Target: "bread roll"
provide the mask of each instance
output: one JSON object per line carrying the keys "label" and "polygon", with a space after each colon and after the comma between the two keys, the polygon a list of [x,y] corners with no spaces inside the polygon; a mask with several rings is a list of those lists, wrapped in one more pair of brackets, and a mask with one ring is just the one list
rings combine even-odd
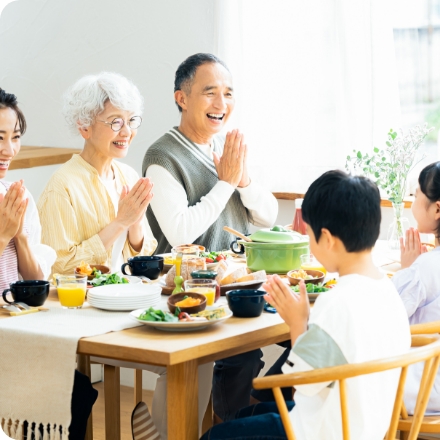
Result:
{"label": "bread roll", "polygon": [[242,266],[237,269],[225,277],[220,281],[220,285],[226,285],[231,284],[237,282],[238,279],[243,277],[247,275],[247,271],[245,266]]}
{"label": "bread roll", "polygon": [[265,281],[267,280],[267,276],[265,270],[261,270],[249,274],[237,279],[237,283],[252,281]]}
{"label": "bread roll", "polygon": [[[185,281],[191,278],[190,274],[194,271],[201,270],[206,270],[206,262],[204,258],[196,257],[192,258],[184,259],[183,258],[181,266],[181,275]],[[175,264],[168,272],[166,276],[166,285],[169,287],[175,287],[174,278],[176,275],[176,269]]]}
{"label": "bread roll", "polygon": [[228,269],[228,263],[224,260],[220,260],[220,261],[215,270],[217,273],[216,280],[219,285],[220,283],[220,282],[224,277]]}

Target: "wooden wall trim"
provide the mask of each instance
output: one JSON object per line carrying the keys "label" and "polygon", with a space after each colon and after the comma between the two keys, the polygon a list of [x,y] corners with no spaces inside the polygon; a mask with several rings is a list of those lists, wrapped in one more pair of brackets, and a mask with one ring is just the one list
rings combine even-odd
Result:
{"label": "wooden wall trim", "polygon": [[71,158],[73,154],[77,154],[81,152],[81,149],[64,148],[54,147],[42,147],[22,146],[17,156],[13,159],[9,168],[11,170],[30,168],[65,163]]}
{"label": "wooden wall trim", "polygon": [[[304,198],[304,194],[299,193],[281,192],[274,192],[273,195],[279,200],[289,200],[293,201],[297,199],[298,198]],[[405,208],[411,208],[413,197],[409,197],[404,200]],[[381,206],[384,207],[392,207],[392,202],[386,199],[382,199],[381,202]]]}

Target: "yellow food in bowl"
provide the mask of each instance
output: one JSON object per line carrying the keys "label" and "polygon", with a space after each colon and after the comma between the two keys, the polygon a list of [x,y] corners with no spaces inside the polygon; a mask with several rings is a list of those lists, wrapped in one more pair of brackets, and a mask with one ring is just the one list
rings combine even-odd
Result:
{"label": "yellow food in bowl", "polygon": [[193,297],[188,297],[183,300],[176,303],[175,302],[175,306],[180,307],[191,307],[199,305],[201,303],[201,299],[191,298]]}
{"label": "yellow food in bowl", "polygon": [[81,261],[80,265],[76,268],[76,272],[82,275],[86,275],[88,276],[92,274],[93,270],[87,262]]}
{"label": "yellow food in bowl", "polygon": [[318,278],[310,275],[305,272],[305,270],[300,269],[300,270],[290,273],[290,276],[293,278],[306,280]]}

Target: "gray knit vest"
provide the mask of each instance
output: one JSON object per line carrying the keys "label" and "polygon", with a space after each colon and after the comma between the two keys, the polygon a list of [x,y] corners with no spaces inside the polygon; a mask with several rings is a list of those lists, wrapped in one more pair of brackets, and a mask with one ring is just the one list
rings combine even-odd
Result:
{"label": "gray knit vest", "polygon": [[[147,151],[143,160],[142,171],[144,177],[149,165],[158,165],[164,168],[182,185],[186,192],[189,206],[193,206],[200,201],[202,197],[207,195],[219,180],[213,161],[209,158],[191,141],[178,131],[175,127],[152,144]],[[239,193],[236,189],[218,218],[194,243],[205,246],[207,250],[217,251],[229,248],[230,243],[235,237],[223,230],[223,226],[227,225],[243,233],[248,233],[249,223],[249,213],[241,201]],[[153,211],[150,205],[147,210],[147,218],[153,234],[158,243],[156,254],[171,252],[171,246],[164,235]],[[214,139],[214,151],[222,155],[222,147],[218,139]],[[173,199],[160,201],[164,203],[173,203]]]}

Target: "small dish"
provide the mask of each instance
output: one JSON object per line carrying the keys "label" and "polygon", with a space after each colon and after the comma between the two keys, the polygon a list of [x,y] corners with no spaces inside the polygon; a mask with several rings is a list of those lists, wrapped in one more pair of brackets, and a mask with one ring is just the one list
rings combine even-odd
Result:
{"label": "small dish", "polygon": [[[110,273],[110,269],[108,266],[102,265],[91,265],[89,266],[93,269],[99,270],[102,274],[108,274]],[[88,275],[86,279],[91,280],[95,278],[95,276],[93,275]],[[77,274],[81,274],[83,273],[79,272],[78,268],[75,268],[75,273]]]}
{"label": "small dish", "polygon": [[174,314],[176,309],[176,303],[183,300],[185,296],[201,300],[201,303],[198,305],[189,307],[185,307],[179,306],[181,312],[185,312],[189,314],[194,314],[199,312],[205,310],[207,304],[207,300],[206,296],[198,293],[190,292],[186,293],[180,293],[173,295],[168,298],[167,304],[170,312]]}
{"label": "small dish", "polygon": [[[326,275],[322,272],[317,270],[309,270],[307,269],[302,271],[306,272],[309,275],[317,278],[308,279],[304,279],[305,284],[306,283],[317,284],[323,283],[325,276]],[[292,272],[296,272],[299,270],[292,270],[287,273],[287,277],[289,281],[290,285],[296,286],[295,285],[299,284],[301,278],[296,278],[291,276]]]}

